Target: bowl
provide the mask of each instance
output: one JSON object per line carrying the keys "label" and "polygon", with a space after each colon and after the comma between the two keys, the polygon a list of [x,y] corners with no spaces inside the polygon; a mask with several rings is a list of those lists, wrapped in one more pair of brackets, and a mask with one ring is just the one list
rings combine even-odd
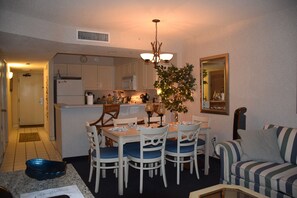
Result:
{"label": "bowl", "polygon": [[26,175],[32,178],[39,180],[51,179],[65,175],[66,171],[66,162],[55,161],[47,160],[40,158],[35,158],[26,161],[26,169],[25,171]]}

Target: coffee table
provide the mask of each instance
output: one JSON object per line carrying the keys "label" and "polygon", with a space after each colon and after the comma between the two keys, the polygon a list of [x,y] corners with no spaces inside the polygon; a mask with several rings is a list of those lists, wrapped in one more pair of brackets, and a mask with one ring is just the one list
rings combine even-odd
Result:
{"label": "coffee table", "polygon": [[223,197],[230,198],[265,198],[267,197],[263,195],[249,189],[242,186],[235,185],[219,184],[214,186],[191,192],[189,198],[225,198]]}

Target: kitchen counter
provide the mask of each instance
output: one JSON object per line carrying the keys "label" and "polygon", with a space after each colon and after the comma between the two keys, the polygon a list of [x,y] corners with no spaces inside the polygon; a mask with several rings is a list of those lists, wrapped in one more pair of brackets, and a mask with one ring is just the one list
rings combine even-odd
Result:
{"label": "kitchen counter", "polygon": [[90,197],[90,198],[94,197],[78,174],[74,168],[71,164],[67,164],[66,174],[58,178],[39,181],[35,179],[28,177],[25,173],[25,171],[20,171],[0,173],[0,186],[4,187],[11,192],[14,198],[18,198],[21,194],[48,189],[68,186],[72,185],[76,185],[84,197]]}
{"label": "kitchen counter", "polygon": [[[89,145],[85,126],[87,122],[96,121],[101,116],[103,109],[103,104],[87,105],[77,105],[57,104],[55,105],[56,121],[56,143],[57,149],[63,158],[71,157],[82,156],[88,155]],[[145,111],[145,104],[121,104],[119,118],[124,118],[137,117],[138,119],[142,119],[148,115]]]}

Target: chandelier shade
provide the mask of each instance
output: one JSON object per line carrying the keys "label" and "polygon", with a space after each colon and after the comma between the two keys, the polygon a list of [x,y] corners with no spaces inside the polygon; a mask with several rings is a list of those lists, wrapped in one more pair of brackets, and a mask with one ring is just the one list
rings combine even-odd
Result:
{"label": "chandelier shade", "polygon": [[165,61],[163,62],[167,63],[173,58],[173,54],[167,53],[162,54],[160,53],[162,44],[162,42],[160,43],[157,38],[157,23],[161,22],[160,21],[159,19],[154,19],[151,21],[155,23],[156,32],[155,35],[155,41],[153,42],[151,42],[152,48],[152,53],[141,53],[140,55],[142,59],[146,62],[150,62],[150,61],[154,63],[155,65],[155,66],[161,61]]}

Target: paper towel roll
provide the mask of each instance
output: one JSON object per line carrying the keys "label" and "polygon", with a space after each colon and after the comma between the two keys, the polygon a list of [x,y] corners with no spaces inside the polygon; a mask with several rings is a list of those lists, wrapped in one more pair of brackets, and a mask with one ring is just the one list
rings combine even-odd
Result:
{"label": "paper towel roll", "polygon": [[93,105],[93,95],[88,95],[87,98],[87,104],[89,105]]}

